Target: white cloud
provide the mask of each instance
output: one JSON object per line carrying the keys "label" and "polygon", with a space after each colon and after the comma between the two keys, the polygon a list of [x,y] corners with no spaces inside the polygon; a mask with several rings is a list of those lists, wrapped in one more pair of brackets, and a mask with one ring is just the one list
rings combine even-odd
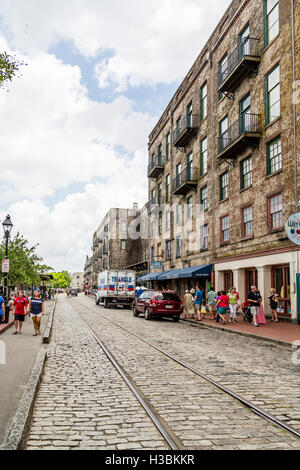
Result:
{"label": "white cloud", "polygon": [[168,83],[182,78],[197,56],[221,16],[231,0],[149,0],[145,1],[135,0],[122,1],[118,0],[50,0],[2,0],[1,7],[5,22],[13,33],[12,44],[19,49],[34,54],[42,50],[46,51],[60,40],[73,41],[75,48],[86,57],[94,57],[102,50],[112,50],[113,56],[105,62],[101,61],[96,69],[100,86],[103,87],[114,82],[119,89],[125,88],[129,85],[154,84],[161,82]]}

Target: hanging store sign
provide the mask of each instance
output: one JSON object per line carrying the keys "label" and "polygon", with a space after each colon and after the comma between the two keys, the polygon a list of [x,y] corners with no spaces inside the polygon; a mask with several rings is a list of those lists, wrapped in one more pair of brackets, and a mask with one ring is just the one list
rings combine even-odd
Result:
{"label": "hanging store sign", "polygon": [[9,259],[3,259],[2,262],[2,273],[9,273]]}
{"label": "hanging store sign", "polygon": [[296,213],[291,216],[288,220],[286,224],[286,232],[289,239],[295,244],[300,246],[300,213]]}
{"label": "hanging store sign", "polygon": [[162,262],[160,261],[153,261],[152,264],[152,269],[156,269],[161,270],[162,268]]}

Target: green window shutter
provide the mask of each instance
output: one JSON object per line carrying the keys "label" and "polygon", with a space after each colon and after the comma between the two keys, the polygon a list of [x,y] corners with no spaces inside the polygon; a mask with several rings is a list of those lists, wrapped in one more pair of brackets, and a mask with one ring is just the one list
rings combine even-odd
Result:
{"label": "green window shutter", "polygon": [[268,44],[268,25],[267,8],[267,0],[264,0],[264,42],[265,48]]}
{"label": "green window shutter", "polygon": [[244,189],[245,185],[244,186],[244,181],[243,166],[243,160],[240,164],[240,183],[241,183],[240,185],[241,189]]}
{"label": "green window shutter", "polygon": [[270,175],[271,173],[271,168],[270,151],[270,143],[267,144],[267,148],[266,151],[267,149],[266,155],[267,153],[267,175]]}
{"label": "green window shutter", "polygon": [[266,108],[265,113],[266,125],[269,124],[270,120],[269,105],[268,85],[268,80],[269,74],[267,74],[265,78],[265,104]]}
{"label": "green window shutter", "polygon": [[223,194],[222,179],[222,174],[219,178],[221,179],[219,179],[220,191],[220,201],[224,200],[223,199]]}
{"label": "green window shutter", "polygon": [[203,158],[202,145],[202,141],[200,144],[200,176],[203,176],[204,169],[203,168]]}

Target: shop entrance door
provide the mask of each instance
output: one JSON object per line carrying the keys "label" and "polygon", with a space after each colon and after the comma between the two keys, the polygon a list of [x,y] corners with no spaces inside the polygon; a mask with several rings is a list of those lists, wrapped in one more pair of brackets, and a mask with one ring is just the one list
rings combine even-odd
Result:
{"label": "shop entrance door", "polygon": [[282,266],[273,266],[272,271],[272,285],[275,289],[277,294],[279,295],[278,312],[279,316],[291,317],[290,289],[290,270],[289,265],[284,265]]}

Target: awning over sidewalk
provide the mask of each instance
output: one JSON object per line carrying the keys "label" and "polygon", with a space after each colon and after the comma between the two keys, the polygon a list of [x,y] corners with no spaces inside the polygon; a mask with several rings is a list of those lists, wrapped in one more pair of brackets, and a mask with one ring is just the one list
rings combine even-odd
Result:
{"label": "awning over sidewalk", "polygon": [[169,271],[160,274],[157,278],[157,280],[167,280],[171,279],[190,278],[206,278],[210,277],[212,270],[212,264],[205,264],[207,265],[203,265],[186,268]]}
{"label": "awning over sidewalk", "polygon": [[[153,281],[158,279],[158,275],[159,276],[162,274],[164,274],[163,270],[162,272],[151,273],[141,277],[137,279],[137,282],[140,282]],[[168,272],[170,271],[166,271],[166,273]]]}

